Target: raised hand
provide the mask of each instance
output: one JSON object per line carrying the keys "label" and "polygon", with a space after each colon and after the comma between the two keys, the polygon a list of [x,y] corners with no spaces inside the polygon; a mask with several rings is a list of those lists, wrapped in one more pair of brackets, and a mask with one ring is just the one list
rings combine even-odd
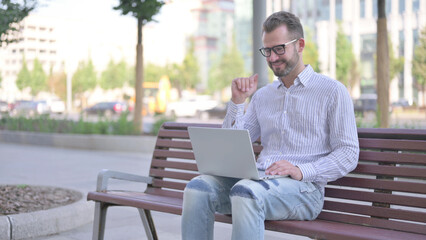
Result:
{"label": "raised hand", "polygon": [[240,104],[245,102],[245,100],[249,97],[256,91],[258,83],[258,74],[251,75],[253,76],[242,78],[235,78],[232,82],[231,88],[232,92],[232,96],[231,100],[236,104]]}

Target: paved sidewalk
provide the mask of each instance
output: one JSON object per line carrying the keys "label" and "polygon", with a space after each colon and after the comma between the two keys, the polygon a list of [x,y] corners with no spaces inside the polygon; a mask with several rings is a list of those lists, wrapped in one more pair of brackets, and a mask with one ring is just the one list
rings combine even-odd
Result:
{"label": "paved sidewalk", "polygon": [[[0,143],[0,184],[26,184],[64,187],[82,191],[86,193],[95,189],[97,173],[102,169],[108,169],[137,174],[147,174],[151,158],[151,153],[137,153],[79,150],[12,144]],[[108,211],[105,236],[105,240],[119,240],[146,239],[140,218],[136,209],[120,207],[112,207]],[[180,216],[169,214],[153,212],[153,216],[160,240],[173,240],[180,239]],[[37,240],[82,240],[91,239],[92,222],[69,231],[46,237],[35,238]],[[230,239],[231,231],[231,224],[215,223],[215,239]],[[110,184],[111,188],[122,189],[139,189],[143,190],[145,186],[121,181],[117,181]],[[265,239],[306,239],[308,238],[266,231]]]}

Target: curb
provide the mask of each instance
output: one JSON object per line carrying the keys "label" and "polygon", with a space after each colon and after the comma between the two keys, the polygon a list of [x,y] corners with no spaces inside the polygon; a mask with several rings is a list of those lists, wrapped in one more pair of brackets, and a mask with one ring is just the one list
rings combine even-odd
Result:
{"label": "curb", "polygon": [[32,238],[55,234],[60,232],[67,231],[93,221],[94,203],[86,201],[85,195],[88,195],[84,192],[73,190],[80,193],[82,197],[80,200],[71,204],[55,208],[45,210],[26,213],[3,216],[0,216],[0,240],[15,240]]}
{"label": "curb", "polygon": [[46,146],[65,148],[71,148],[91,150],[116,151],[142,152],[151,154],[155,146],[156,136],[140,136],[94,135],[72,134],[44,133],[17,131],[0,130],[0,142],[23,144]]}

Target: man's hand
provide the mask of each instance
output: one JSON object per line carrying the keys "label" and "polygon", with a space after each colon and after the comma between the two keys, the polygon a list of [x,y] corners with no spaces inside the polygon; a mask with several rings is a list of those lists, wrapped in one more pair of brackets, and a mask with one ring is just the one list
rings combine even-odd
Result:
{"label": "man's hand", "polygon": [[274,163],[267,169],[266,168],[265,174],[270,175],[288,175],[292,178],[299,181],[302,180],[303,176],[301,170],[296,166],[285,160],[281,160]]}
{"label": "man's hand", "polygon": [[231,99],[233,103],[238,104],[244,103],[247,98],[249,97],[256,91],[258,83],[258,74],[255,74],[247,78],[235,78],[232,82],[231,88],[232,90],[232,97]]}

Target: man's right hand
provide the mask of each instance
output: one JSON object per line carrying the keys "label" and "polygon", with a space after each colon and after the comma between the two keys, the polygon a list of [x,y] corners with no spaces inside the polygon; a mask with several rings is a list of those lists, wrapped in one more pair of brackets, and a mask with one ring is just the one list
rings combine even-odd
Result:
{"label": "man's right hand", "polygon": [[231,85],[232,93],[232,97],[231,99],[233,103],[238,104],[244,103],[246,99],[252,95],[257,89],[258,81],[258,74],[255,74],[247,78],[235,78],[232,82],[232,87]]}

